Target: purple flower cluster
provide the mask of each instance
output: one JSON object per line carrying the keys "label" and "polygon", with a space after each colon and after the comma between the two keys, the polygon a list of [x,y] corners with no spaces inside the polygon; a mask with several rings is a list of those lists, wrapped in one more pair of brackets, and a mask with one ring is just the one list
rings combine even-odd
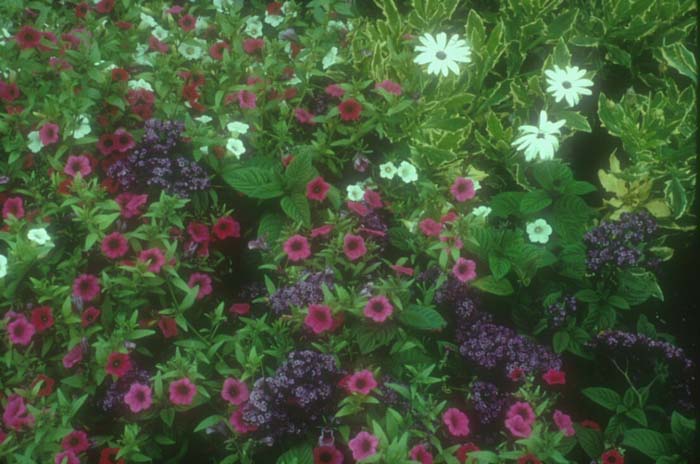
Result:
{"label": "purple flower cluster", "polygon": [[270,305],[275,314],[279,315],[288,313],[293,306],[305,307],[311,304],[317,304],[322,303],[324,298],[321,285],[326,284],[330,290],[333,288],[333,274],[332,270],[328,269],[322,272],[312,273],[306,272],[300,280],[292,285],[278,289],[269,298]]}
{"label": "purple flower cluster", "polygon": [[183,145],[181,136],[184,130],[184,123],[177,121],[162,121],[150,118],[145,124],[145,131],[142,139],[129,156],[116,162],[108,169],[107,174],[118,182],[124,190],[132,192],[140,192],[150,189],[163,190],[184,198],[189,197],[194,191],[204,191],[210,187],[210,181],[207,172],[198,164],[182,155]]}
{"label": "purple flower cluster", "polygon": [[248,402],[243,410],[243,417],[246,422],[257,427],[257,431],[261,436],[262,441],[271,446],[280,437],[288,435],[299,435],[307,432],[309,428],[319,423],[323,416],[332,412],[334,404],[332,400],[338,390],[337,384],[341,375],[333,356],[309,350],[291,352],[286,360],[276,371],[274,376],[261,378],[255,382]]}
{"label": "purple flower cluster", "polygon": [[577,309],[577,303],[575,297],[569,296],[570,297],[565,297],[561,300],[549,306],[546,310],[547,315],[549,319],[551,328],[559,329],[565,322],[567,317],[576,313]]}
{"label": "purple flower cluster", "polygon": [[496,385],[492,383],[483,381],[476,381],[471,385],[470,399],[478,421],[483,425],[488,425],[493,423],[501,418],[509,399],[502,393],[501,393]]}
{"label": "purple flower cluster", "polygon": [[124,397],[133,383],[149,384],[151,377],[150,373],[143,369],[137,369],[133,368],[115,381],[110,383],[102,399],[98,400],[99,406],[106,412],[112,412],[117,411],[125,407]]}
{"label": "purple flower cluster", "polygon": [[649,361],[660,360],[669,368],[671,390],[677,397],[678,405],[685,410],[694,410],[692,387],[695,382],[695,365],[682,349],[666,341],[652,339],[645,335],[616,330],[603,332],[590,342],[589,346],[607,358],[622,362],[622,365],[630,365],[626,362],[631,361],[635,376],[640,378],[649,372]]}
{"label": "purple flower cluster", "polygon": [[635,213],[623,213],[618,221],[604,221],[597,227],[587,232],[584,236],[584,241],[587,248],[587,266],[590,271],[596,273],[610,266],[625,267],[654,267],[659,261],[655,259],[648,259],[644,254],[644,244],[654,236],[657,229],[656,220],[648,213],[644,211]]}

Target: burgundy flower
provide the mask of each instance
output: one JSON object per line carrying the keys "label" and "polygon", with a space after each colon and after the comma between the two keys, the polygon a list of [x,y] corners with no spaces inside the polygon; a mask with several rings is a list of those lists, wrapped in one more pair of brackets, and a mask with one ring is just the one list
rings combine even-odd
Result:
{"label": "burgundy flower", "polygon": [[250,304],[246,303],[235,303],[231,305],[229,309],[229,313],[234,314],[241,315],[245,315],[249,314],[251,308]]}
{"label": "burgundy flower", "polygon": [[126,152],[131,149],[135,147],[135,141],[130,133],[123,129],[117,129],[113,135],[114,145],[114,150],[121,153]]}
{"label": "burgundy flower", "polygon": [[63,366],[66,368],[71,368],[83,360],[83,352],[81,343],[77,343],[62,359]]}
{"label": "burgundy flower", "polygon": [[393,312],[393,307],[386,296],[381,295],[370,298],[364,309],[363,314],[374,321],[380,323],[384,322]]}
{"label": "burgundy flower", "polygon": [[81,315],[81,327],[86,328],[93,324],[99,317],[101,313],[100,310],[92,306],[84,310]]}
{"label": "burgundy flower", "polygon": [[55,380],[43,374],[39,374],[36,378],[32,383],[30,387],[33,389],[39,382],[41,382],[41,386],[37,394],[38,397],[45,397],[49,396],[52,392],[55,384]]}
{"label": "burgundy flower", "polygon": [[16,34],[15,39],[20,49],[24,49],[35,48],[40,44],[42,36],[41,32],[32,27],[27,25],[20,28]]}
{"label": "burgundy flower", "polygon": [[6,406],[2,416],[4,425],[8,428],[15,430],[19,430],[25,426],[29,427],[34,424],[34,418],[26,407],[24,398],[15,394],[8,395]]}
{"label": "burgundy flower", "polygon": [[116,145],[115,136],[112,134],[102,134],[99,139],[97,143],[97,147],[101,154],[105,156],[109,155],[116,150]]}
{"label": "burgundy flower", "polygon": [[158,248],[151,248],[140,251],[138,258],[138,261],[148,264],[147,271],[154,273],[159,273],[165,263],[166,259],[163,251]]}
{"label": "burgundy flower", "polygon": [[70,450],[77,454],[79,454],[87,450],[90,446],[87,433],[83,431],[74,430],[67,435],[62,439],[61,444],[62,449],[66,450]]}
{"label": "burgundy flower", "polygon": [[354,261],[365,255],[367,251],[364,240],[361,236],[351,234],[347,234],[344,238],[344,242],[343,249],[345,255],[349,260]]}
{"label": "burgundy flower", "polygon": [[169,386],[169,398],[171,402],[176,405],[182,405],[186,406],[191,404],[196,394],[197,390],[196,386],[187,378],[182,378],[182,379],[171,382]]}
{"label": "burgundy flower", "polygon": [[53,123],[45,123],[39,131],[39,137],[43,145],[46,146],[56,143],[59,139],[59,126]]}
{"label": "burgundy flower", "polygon": [[242,90],[237,93],[237,98],[240,108],[245,109],[256,109],[256,94],[250,91],[246,90]]}
{"label": "burgundy flower", "polygon": [[326,445],[314,448],[313,453],[313,457],[314,459],[313,464],[343,464],[343,455],[338,449],[333,446]]}
{"label": "burgundy flower", "polygon": [[230,51],[231,47],[228,43],[220,41],[222,42],[217,42],[212,45],[209,50],[210,56],[214,59],[218,60],[222,60],[223,58],[224,51]]}
{"label": "burgundy flower", "polygon": [[250,55],[254,54],[262,50],[264,46],[264,39],[254,39],[250,38],[244,40],[243,45],[244,52]]}
{"label": "burgundy flower", "polygon": [[131,369],[132,365],[131,361],[128,354],[114,352],[109,355],[105,369],[107,373],[111,374],[118,378],[126,374]]}
{"label": "burgundy flower", "polygon": [[179,19],[178,23],[180,27],[181,27],[183,31],[188,32],[194,30],[196,23],[196,18],[189,14],[185,14]]}
{"label": "burgundy flower", "polygon": [[92,168],[88,157],[83,155],[76,156],[70,155],[67,160],[64,169],[64,173],[74,178],[78,173],[83,177],[87,176],[92,172]]}
{"label": "burgundy flower", "polygon": [[23,201],[21,197],[10,197],[5,200],[2,210],[2,215],[3,219],[7,219],[11,215],[18,219],[24,218],[25,213],[24,208]]}
{"label": "burgundy flower", "polygon": [[64,450],[56,455],[54,459],[54,464],[80,464],[80,460],[74,451],[70,450]]}
{"label": "burgundy flower", "polygon": [[362,110],[362,105],[358,101],[352,98],[342,101],[338,107],[340,114],[341,119],[344,121],[355,121],[359,120]]}
{"label": "burgundy flower", "polygon": [[564,372],[553,369],[549,369],[542,377],[545,382],[549,385],[562,385],[566,383],[566,376]]}
{"label": "burgundy flower", "polygon": [[173,318],[165,316],[161,316],[158,321],[158,325],[165,339],[176,337],[178,334],[178,330],[176,322]]}
{"label": "burgundy flower", "polygon": [[212,232],[219,240],[223,240],[229,238],[240,238],[240,223],[233,218],[229,216],[223,216],[217,220],[216,224],[212,228]]}
{"label": "burgundy flower", "polygon": [[32,324],[38,333],[41,333],[53,326],[54,320],[52,313],[52,309],[48,306],[40,306],[33,309],[31,315]]}
{"label": "burgundy flower", "polygon": [[310,246],[307,238],[300,235],[295,235],[291,237],[284,243],[283,248],[288,257],[289,260],[293,262],[303,261],[311,256]]}
{"label": "burgundy flower", "polygon": [[128,252],[129,248],[127,240],[120,232],[114,232],[104,237],[101,246],[102,253],[109,259],[117,259],[123,257]]}
{"label": "burgundy flower", "polygon": [[522,456],[518,459],[517,464],[542,464],[540,460],[533,454],[528,454],[523,456]]}
{"label": "burgundy flower", "polygon": [[308,182],[306,186],[306,195],[308,199],[318,201],[324,201],[330,188],[330,184],[328,184],[320,175],[314,179]]}
{"label": "burgundy flower", "polygon": [[601,464],[624,464],[624,458],[617,449],[612,449],[605,452],[601,455]]}
{"label": "burgundy flower", "polygon": [[116,460],[116,457],[119,452],[120,448],[105,448],[100,451],[100,459],[98,464],[125,464],[125,460],[123,458]]}
{"label": "burgundy flower", "polygon": [[202,299],[213,292],[212,283],[210,276],[206,274],[202,273],[193,273],[188,280],[188,286],[192,288],[198,285],[199,289],[196,299],[198,300]]}
{"label": "burgundy flower", "polygon": [[410,458],[415,461],[419,461],[422,464],[433,464],[433,457],[431,453],[426,449],[424,445],[420,444],[415,446],[410,450],[409,455]]}
{"label": "burgundy flower", "polygon": [[96,298],[100,293],[101,291],[99,279],[95,276],[90,274],[82,274],[75,279],[72,289],[73,291],[73,296],[81,298],[84,302],[89,302]]}
{"label": "burgundy flower", "polygon": [[231,404],[238,406],[248,401],[249,397],[249,391],[247,385],[243,382],[234,378],[228,378],[224,381],[221,393],[222,400],[223,399]]}
{"label": "burgundy flower", "polygon": [[460,446],[457,450],[455,454],[456,457],[461,464],[466,464],[469,452],[475,451],[479,451],[481,449],[473,443],[471,442]]}

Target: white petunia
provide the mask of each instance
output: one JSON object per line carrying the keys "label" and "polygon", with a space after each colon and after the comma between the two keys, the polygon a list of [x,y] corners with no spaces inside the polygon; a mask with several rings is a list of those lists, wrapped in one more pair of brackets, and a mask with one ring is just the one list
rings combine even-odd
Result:
{"label": "white petunia", "polygon": [[263,25],[258,16],[251,16],[247,18],[246,23],[245,33],[249,36],[253,38],[258,38],[262,36],[263,29]]}
{"label": "white petunia", "polygon": [[82,138],[91,133],[91,129],[88,117],[84,115],[78,116],[78,127],[73,132],[73,138],[77,140]]}
{"label": "white petunia", "polygon": [[140,17],[141,21],[138,27],[139,28],[141,29],[152,28],[156,27],[158,24],[156,20],[151,16],[144,13],[140,13]]}
{"label": "white petunia", "polygon": [[212,119],[210,116],[206,115],[203,115],[196,117],[193,119],[203,124],[206,124],[212,121]]}
{"label": "white petunia", "polygon": [[43,144],[40,139],[39,132],[37,131],[33,131],[28,133],[27,137],[28,139],[28,143],[27,145],[28,149],[34,153],[38,153],[42,148]]}
{"label": "white petunia", "polygon": [[140,79],[136,80],[130,80],[127,85],[129,89],[144,89],[153,92],[153,88],[152,87],[148,82],[143,79]]}
{"label": "white petunia", "polygon": [[544,244],[549,241],[549,237],[552,233],[552,229],[550,225],[543,219],[538,219],[533,222],[526,224],[526,231],[528,235],[531,242]]}
{"label": "white petunia", "polygon": [[519,131],[524,134],[511,143],[520,151],[524,151],[526,161],[531,161],[537,158],[544,160],[553,159],[555,151],[559,148],[559,142],[556,136],[560,134],[560,128],[565,125],[566,120],[560,120],[556,122],[551,122],[547,120],[547,115],[545,111],[541,111],[539,118],[539,126],[524,125],[519,127]]}
{"label": "white petunia", "polygon": [[460,74],[458,63],[471,63],[471,50],[464,39],[459,39],[458,35],[452,35],[448,42],[446,33],[442,32],[433,37],[431,34],[425,34],[418,39],[422,45],[418,45],[415,49],[419,54],[414,60],[415,63],[422,65],[428,64],[427,73],[436,75],[441,74],[446,77],[451,70],[456,76]]}
{"label": "white petunia", "polygon": [[157,26],[153,28],[152,33],[153,36],[160,41],[163,42],[169,37],[169,32],[165,29],[159,25],[157,25]]}
{"label": "white petunia", "polygon": [[393,162],[387,162],[379,166],[380,170],[380,177],[387,179],[393,179],[397,172],[397,169]]}
{"label": "white petunia", "polygon": [[577,105],[580,99],[581,95],[592,95],[591,89],[586,88],[593,86],[593,82],[583,77],[587,71],[574,66],[575,67],[568,66],[563,70],[555,65],[553,70],[546,70],[545,73],[547,77],[546,81],[549,86],[546,90],[555,97],[555,101],[559,102],[564,98],[570,107]]}
{"label": "white petunia", "polygon": [[181,55],[186,59],[191,60],[197,60],[201,58],[203,54],[202,48],[192,44],[184,43],[184,42],[179,45],[178,50]]}
{"label": "white petunia", "polygon": [[231,152],[239,160],[241,156],[246,151],[244,145],[240,139],[234,138],[229,138],[226,146],[227,150]]}
{"label": "white petunia", "polygon": [[406,161],[402,161],[399,166],[397,170],[397,175],[401,178],[403,182],[407,183],[414,182],[418,179],[416,167]]}
{"label": "white petunia", "polygon": [[249,125],[245,123],[235,121],[227,124],[226,129],[233,134],[245,134],[247,133],[249,129]]}
{"label": "white petunia", "polygon": [[51,238],[47,232],[45,228],[35,228],[29,230],[27,234],[27,238],[31,241],[39,245],[43,245],[51,241]]}
{"label": "white petunia", "polygon": [[490,207],[486,206],[478,206],[472,210],[472,214],[476,217],[480,217],[485,218],[490,214],[492,210]]}
{"label": "white petunia", "polygon": [[7,257],[1,254],[0,255],[0,278],[4,278],[7,274],[7,265],[8,261]]}
{"label": "white petunia", "polygon": [[285,18],[281,15],[273,15],[269,14],[266,10],[265,15],[265,17],[264,22],[274,27],[276,27],[283,23]]}
{"label": "white petunia", "polygon": [[351,201],[362,201],[364,197],[364,190],[360,184],[355,184],[346,186],[347,196]]}
{"label": "white petunia", "polygon": [[329,51],[324,57],[322,61],[322,65],[324,70],[330,67],[338,62],[338,47],[332,47]]}

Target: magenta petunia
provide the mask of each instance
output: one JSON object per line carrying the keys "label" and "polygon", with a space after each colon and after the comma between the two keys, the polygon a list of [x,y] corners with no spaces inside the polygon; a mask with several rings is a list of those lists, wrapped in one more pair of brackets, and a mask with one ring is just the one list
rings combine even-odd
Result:
{"label": "magenta petunia", "polygon": [[246,90],[242,90],[237,93],[237,98],[240,108],[245,109],[255,109],[257,105],[256,104],[256,94],[250,91]]}
{"label": "magenta petunia", "polygon": [[475,190],[473,180],[462,177],[457,177],[451,187],[450,191],[455,199],[459,202],[463,202],[474,198],[475,194]]}
{"label": "magenta petunia", "polygon": [[102,252],[108,259],[117,259],[122,257],[127,254],[129,248],[127,239],[120,232],[114,232],[108,235],[102,240],[101,247]]}
{"label": "magenta petunia", "polygon": [[381,197],[379,193],[371,189],[367,188],[364,192],[363,198],[370,207],[374,209],[383,208],[383,203]]}
{"label": "magenta petunia", "polygon": [[249,391],[247,385],[243,382],[234,378],[228,378],[224,380],[221,392],[221,398],[233,405],[240,405],[249,400]]}
{"label": "magenta petunia", "polygon": [[133,383],[124,397],[124,401],[133,413],[137,413],[149,409],[152,404],[152,389],[147,385],[139,383]]}
{"label": "magenta petunia", "polygon": [[81,343],[77,343],[62,359],[63,366],[66,368],[71,368],[83,360],[83,349]]}
{"label": "magenta petunia", "polygon": [[320,175],[312,180],[307,183],[306,188],[306,197],[311,200],[318,201],[324,201],[330,188],[330,186]]}
{"label": "magenta petunia", "polygon": [[77,454],[79,454],[87,450],[90,446],[90,442],[88,436],[86,432],[81,430],[74,430],[67,435],[62,439],[61,444],[62,449],[66,450],[70,450]]}
{"label": "magenta petunia", "polygon": [[381,295],[370,298],[364,309],[363,314],[374,321],[380,323],[384,322],[388,318],[390,317],[393,312],[393,307],[389,300],[386,296]]}
{"label": "magenta petunia", "polygon": [[48,306],[38,306],[33,309],[31,313],[31,323],[39,334],[53,326],[54,322],[54,318],[52,312],[52,308]]}
{"label": "magenta petunia", "polygon": [[108,374],[111,374],[118,378],[123,376],[131,369],[132,365],[129,355],[124,353],[112,352],[108,357],[105,369]]}
{"label": "magenta petunia", "polygon": [[346,379],[347,390],[352,393],[359,393],[364,395],[368,395],[378,385],[372,372],[365,369],[366,370],[359,371],[352,374]]}
{"label": "magenta petunia", "polygon": [[80,460],[74,451],[70,450],[66,450],[57,454],[54,459],[54,464],[80,464]]}
{"label": "magenta petunia", "polygon": [[477,275],[476,272],[476,264],[473,260],[465,259],[460,257],[455,264],[452,269],[453,274],[459,281],[464,283],[475,279]]}
{"label": "magenta petunia", "polygon": [[35,419],[28,410],[23,397],[15,394],[12,394],[7,397],[7,402],[2,416],[4,425],[8,428],[14,430],[19,430],[26,426],[27,427],[31,427],[34,423]]}
{"label": "magenta petunia", "polygon": [[553,369],[549,369],[542,377],[545,382],[549,385],[564,385],[566,382],[566,377],[565,372]]}
{"label": "magenta petunia", "polygon": [[240,223],[230,216],[224,216],[219,218],[212,228],[213,233],[219,240],[223,240],[229,238],[239,238],[241,229],[240,228]]}
{"label": "magenta petunia", "polygon": [[39,137],[43,145],[46,146],[56,143],[59,139],[59,126],[53,123],[45,123],[39,131]]}
{"label": "magenta petunia", "polygon": [[338,449],[331,445],[325,445],[314,448],[313,453],[313,464],[343,464],[344,460],[343,455]]}
{"label": "magenta petunia", "polygon": [[114,146],[114,150],[123,153],[135,147],[136,145],[135,141],[130,133],[124,129],[117,129],[113,135]]}
{"label": "magenta petunia", "polygon": [[522,416],[516,414],[511,417],[506,419],[504,423],[513,436],[520,438],[526,438],[530,436],[532,432],[531,424],[528,424]]}
{"label": "magenta petunia", "polygon": [[76,177],[78,173],[83,177],[87,176],[92,172],[92,168],[88,157],[84,155],[75,156],[71,154],[68,158],[64,167],[64,173],[72,177]]}
{"label": "magenta petunia", "polygon": [[99,317],[101,313],[101,311],[95,307],[91,306],[84,310],[81,315],[81,326],[84,328],[88,327],[94,323]]}
{"label": "magenta petunia", "polygon": [[358,461],[367,458],[376,454],[379,442],[377,437],[367,432],[363,431],[358,433],[355,437],[348,442],[348,445],[352,453],[353,458]]}
{"label": "magenta petunia", "polygon": [[187,227],[187,231],[191,238],[193,242],[198,243],[205,243],[210,241],[210,237],[209,228],[205,225],[201,223],[197,222],[190,222]]}
{"label": "magenta petunia", "polygon": [[332,224],[326,224],[322,226],[320,226],[311,230],[310,235],[313,239],[314,238],[327,235],[335,228]]}
{"label": "magenta petunia", "polygon": [[32,338],[36,331],[34,326],[28,321],[24,315],[19,315],[7,325],[6,329],[8,333],[11,344],[25,346],[30,344]]}
{"label": "magenta petunia", "polygon": [[430,218],[428,218],[423,220],[419,223],[419,227],[425,236],[432,237],[438,237],[442,229],[442,225],[436,221]]}
{"label": "magenta petunia", "polygon": [[2,213],[3,219],[8,219],[9,216],[13,216],[18,219],[23,218],[25,214],[23,201],[21,197],[8,197],[3,204]]}
{"label": "magenta petunia", "polygon": [[166,260],[164,252],[158,248],[151,248],[140,251],[138,258],[138,261],[148,264],[147,271],[154,273],[159,273],[164,265]]}
{"label": "magenta petunia", "polygon": [[327,95],[338,98],[342,97],[345,93],[345,90],[337,84],[331,84],[327,86],[324,90]]}
{"label": "magenta petunia", "polygon": [[159,319],[157,324],[163,336],[167,339],[175,337],[178,335],[178,329],[177,324],[175,319],[170,317],[165,316],[161,316]]}
{"label": "magenta petunia", "polygon": [[397,83],[393,81],[389,80],[385,80],[375,84],[375,89],[382,89],[391,94],[398,96],[402,95],[402,90],[401,86]]}
{"label": "magenta petunia", "polygon": [[169,398],[172,403],[176,405],[190,405],[195,397],[197,390],[196,386],[187,378],[182,378],[182,379],[171,382],[169,386]]}
{"label": "magenta petunia", "polygon": [[365,255],[367,251],[364,239],[360,236],[352,234],[348,234],[344,236],[343,250],[345,255],[349,260],[354,261],[360,258]]}
{"label": "magenta petunia", "polygon": [[523,418],[524,422],[530,425],[534,423],[536,419],[536,416],[530,404],[526,402],[517,402],[511,405],[506,414],[506,418],[509,419],[517,415]]}
{"label": "magenta petunia", "polygon": [[553,415],[553,419],[559,430],[563,431],[565,436],[569,437],[575,435],[575,431],[573,427],[573,423],[570,416],[566,414],[559,410],[555,410]]}
{"label": "magenta petunia", "polygon": [[464,437],[468,436],[470,432],[468,415],[456,408],[449,408],[443,413],[442,418],[443,422],[447,427],[450,434],[456,437]]}
{"label": "magenta petunia", "polygon": [[249,314],[251,309],[251,305],[248,303],[233,303],[229,308],[229,313],[243,316]]}
{"label": "magenta petunia", "polygon": [[76,297],[80,298],[85,302],[89,302],[96,298],[100,294],[101,290],[99,279],[95,276],[91,274],[82,274],[75,279],[72,287],[73,295]]}
{"label": "magenta petunia", "polygon": [[305,260],[311,256],[310,246],[307,238],[301,235],[295,235],[286,240],[283,246],[283,249],[287,255],[289,260],[295,262]]}
{"label": "magenta petunia", "polygon": [[212,293],[212,281],[210,276],[206,274],[202,273],[193,273],[188,280],[188,286],[192,288],[197,285],[199,285],[199,290],[196,299],[200,300]]}
{"label": "magenta petunia", "polygon": [[305,325],[311,329],[316,334],[322,333],[331,329],[333,325],[333,319],[331,310],[328,306],[315,304],[313,304],[308,306],[307,314],[304,320]]}
{"label": "magenta petunia", "polygon": [[15,35],[15,39],[20,49],[26,49],[35,48],[39,46],[41,42],[42,34],[40,31],[28,25],[26,25],[21,27]]}
{"label": "magenta petunia", "polygon": [[338,109],[340,114],[340,118],[344,121],[355,121],[359,120],[362,112],[363,107],[360,102],[353,98],[350,98],[343,101],[339,104]]}
{"label": "magenta petunia", "polygon": [[311,125],[315,125],[314,114],[305,109],[301,108],[295,108],[294,113],[295,117],[299,123],[304,124]]}
{"label": "magenta petunia", "polygon": [[240,409],[235,410],[230,417],[229,421],[235,432],[239,434],[245,434],[257,430],[257,426],[249,424],[244,420],[243,415],[242,409],[238,408]]}
{"label": "magenta petunia", "polygon": [[142,211],[148,200],[148,196],[145,194],[135,194],[128,192],[118,194],[115,200],[120,206],[122,216],[128,219],[142,215]]}
{"label": "magenta petunia", "polygon": [[433,457],[431,453],[426,449],[425,445],[420,444],[415,446],[410,450],[409,455],[410,459],[420,462],[422,464],[433,464]]}

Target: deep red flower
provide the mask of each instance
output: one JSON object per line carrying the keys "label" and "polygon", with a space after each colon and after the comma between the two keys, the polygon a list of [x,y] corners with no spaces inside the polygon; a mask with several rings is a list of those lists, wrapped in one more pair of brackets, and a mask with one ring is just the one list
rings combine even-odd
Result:
{"label": "deep red flower", "polygon": [[330,189],[330,185],[320,176],[308,182],[306,186],[306,195],[308,199],[318,201],[322,201],[326,198],[327,194]]}
{"label": "deep red flower", "polygon": [[116,150],[116,143],[115,138],[113,134],[102,134],[99,139],[97,143],[97,147],[100,152],[105,156],[109,155]]}
{"label": "deep red flower", "polygon": [[33,309],[31,315],[31,321],[35,328],[38,333],[43,332],[53,326],[54,320],[52,313],[52,309],[48,306],[40,306]]}
{"label": "deep red flower", "polygon": [[129,80],[130,76],[127,70],[126,70],[122,68],[114,68],[111,72],[111,77],[112,81],[117,82],[126,82]]}
{"label": "deep red flower", "polygon": [[86,328],[93,324],[99,317],[101,313],[101,311],[95,307],[91,306],[84,310],[81,315],[81,327]]}
{"label": "deep red flower", "polygon": [[213,292],[211,277],[209,275],[202,273],[193,273],[188,280],[188,286],[192,288],[199,285],[199,290],[196,299],[198,300],[202,299]]}
{"label": "deep red flower", "polygon": [[71,450],[77,454],[81,453],[89,448],[90,444],[87,433],[83,431],[74,430],[64,437],[61,443],[62,448],[65,450]]}
{"label": "deep red flower", "polygon": [[587,428],[594,430],[601,430],[601,426],[596,422],[595,421],[586,419],[586,420],[581,421],[581,426]]}
{"label": "deep red flower", "polygon": [[189,14],[185,14],[179,19],[178,23],[181,28],[186,32],[193,31],[196,25],[196,18],[193,16]]}
{"label": "deep red flower", "polygon": [[233,218],[229,216],[225,216],[220,218],[219,218],[212,228],[212,232],[219,240],[223,240],[229,238],[240,238],[240,224]]}
{"label": "deep red flower", "polygon": [[358,101],[352,98],[342,101],[338,107],[340,114],[341,119],[345,121],[355,121],[359,120],[362,110],[362,105]]}
{"label": "deep red flower", "polygon": [[15,37],[20,49],[24,49],[35,48],[40,44],[42,36],[41,32],[34,28],[27,25],[20,28]]}
{"label": "deep red flower", "polygon": [[107,373],[111,374],[118,378],[124,375],[131,369],[132,365],[131,361],[128,354],[114,352],[109,355],[105,369]]}
{"label": "deep red flower", "polygon": [[160,40],[152,34],[148,39],[149,45],[149,49],[155,52],[159,53],[164,54],[168,53],[169,49],[168,44]]}
{"label": "deep red flower", "polygon": [[566,383],[566,376],[564,372],[553,369],[549,369],[542,377],[545,382],[549,385],[557,385],[561,384],[562,385]]}
{"label": "deep red flower", "polygon": [[344,238],[343,250],[345,255],[349,260],[354,261],[365,255],[367,251],[364,240],[361,236],[351,234],[347,234]]}
{"label": "deep red flower", "polygon": [[305,109],[301,108],[296,108],[294,111],[295,117],[299,123],[304,124],[311,125],[315,125],[314,116],[312,113]]}
{"label": "deep red flower", "polygon": [[85,18],[86,15],[90,8],[88,4],[84,2],[80,3],[75,6],[75,14],[77,18],[81,19]]}
{"label": "deep red flower", "polygon": [[281,2],[276,2],[276,1],[268,4],[266,9],[268,14],[271,15],[281,15],[281,9],[283,5]]}
{"label": "deep red flower", "polygon": [[114,134],[114,144],[115,150],[122,153],[127,151],[131,149],[135,146],[135,142],[131,134],[127,131],[123,129],[117,129]]}
{"label": "deep red flower", "polygon": [[541,462],[535,455],[531,454],[528,454],[523,456],[518,459],[517,464],[542,464]]}
{"label": "deep red flower", "polygon": [[40,382],[42,382],[41,386],[37,394],[39,398],[40,397],[47,397],[53,392],[53,388],[56,382],[51,378],[43,374],[39,374],[32,383],[30,387],[32,389]]}
{"label": "deep red flower", "polygon": [[158,326],[160,329],[165,339],[176,337],[178,334],[178,330],[176,322],[173,318],[165,316],[161,316],[158,322]]}
{"label": "deep red flower", "polygon": [[95,11],[96,11],[101,14],[108,14],[112,12],[114,7],[115,0],[100,0],[95,6]]}
{"label": "deep red flower", "polygon": [[19,88],[16,83],[7,83],[1,80],[0,81],[0,100],[7,102],[11,102],[15,100],[20,97],[20,92]]}
{"label": "deep red flower", "polygon": [[100,293],[101,289],[99,280],[96,276],[89,274],[82,274],[75,279],[72,289],[73,291],[73,295],[80,298],[84,301],[89,302],[96,298]]}
{"label": "deep red flower", "polygon": [[229,313],[234,314],[241,315],[245,315],[249,314],[251,307],[251,305],[247,303],[233,303],[229,308]]}
{"label": "deep red flower", "polygon": [[3,204],[2,213],[3,219],[7,219],[11,215],[18,219],[24,218],[25,213],[23,201],[21,197],[8,197]]}
{"label": "deep red flower", "polygon": [[601,455],[601,464],[624,464],[624,458],[617,449],[612,449],[605,452]]}
{"label": "deep red flower", "polygon": [[308,240],[306,237],[299,235],[295,235],[291,237],[284,243],[283,248],[288,257],[289,260],[293,262],[302,261],[311,256],[311,252]]}
{"label": "deep red flower", "polygon": [[313,464],[343,464],[343,455],[338,449],[331,445],[330,446],[326,445],[327,446],[321,446],[314,448],[313,453],[313,457],[314,459]]}
{"label": "deep red flower", "polygon": [[264,39],[254,39],[250,38],[244,40],[243,44],[243,48],[246,53],[250,55],[254,54],[262,50],[264,46]]}
{"label": "deep red flower", "polygon": [[116,457],[119,452],[120,448],[103,448],[100,453],[100,458],[98,464],[125,464],[125,460],[123,458],[116,460]]}
{"label": "deep red flower", "polygon": [[205,225],[201,223],[197,222],[190,222],[187,227],[188,234],[189,234],[193,242],[198,243],[205,243],[210,241],[209,228]]}
{"label": "deep red flower", "polygon": [[223,60],[223,55],[225,51],[231,51],[231,47],[228,43],[222,41],[214,43],[210,48],[209,51],[210,56],[214,59],[219,60]]}
{"label": "deep red flower", "polygon": [[123,257],[128,252],[129,248],[127,240],[120,232],[114,232],[104,237],[101,246],[101,250],[106,257],[110,259],[117,259]]}
{"label": "deep red flower", "polygon": [[435,237],[439,236],[442,228],[441,224],[434,220],[430,218],[426,218],[419,223],[419,227],[423,234],[429,237]]}
{"label": "deep red flower", "polygon": [[360,202],[347,201],[346,204],[347,208],[359,216],[364,217],[368,215],[371,211],[364,203]]}
{"label": "deep red flower", "polygon": [[456,458],[459,460],[460,464],[465,464],[467,460],[469,452],[476,451],[480,451],[480,448],[473,443],[470,442],[461,446],[458,449],[455,454]]}

